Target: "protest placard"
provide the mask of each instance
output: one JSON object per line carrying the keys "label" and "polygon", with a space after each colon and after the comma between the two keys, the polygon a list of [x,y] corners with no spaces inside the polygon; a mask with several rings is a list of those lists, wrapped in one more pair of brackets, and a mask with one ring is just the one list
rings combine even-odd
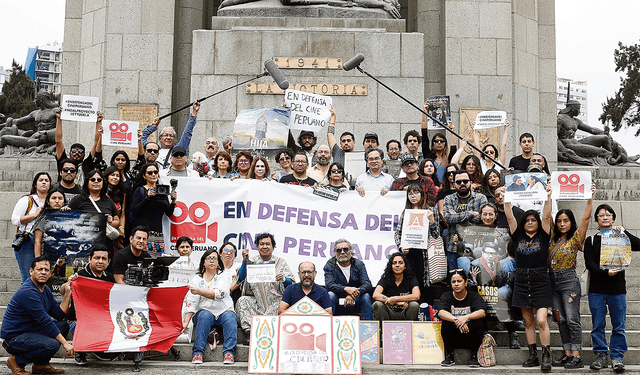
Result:
{"label": "protest placard", "polygon": [[495,127],[500,127],[505,125],[506,117],[506,111],[484,111],[477,114],[475,121],[474,129],[477,130],[485,129]]}
{"label": "protest placard", "polygon": [[421,209],[406,209],[404,215],[402,231],[401,244],[401,248],[428,249],[429,222],[427,215],[427,210]]}
{"label": "protest placard", "polygon": [[607,270],[623,270],[629,267],[632,257],[630,240],[624,232],[620,232],[614,229],[604,229],[602,232],[600,262],[600,269]]}
{"label": "protest placard", "polygon": [[379,348],[380,338],[379,321],[360,321],[360,341],[361,363],[366,364],[380,364],[380,352]]}
{"label": "protest placard", "polygon": [[287,89],[285,93],[285,104],[291,109],[290,124],[291,129],[300,130],[306,130],[316,132],[320,131],[328,124],[331,117],[330,109],[332,104],[332,98],[329,96],[319,95],[291,89]]}
{"label": "protest placard", "polygon": [[269,262],[268,263],[256,264],[247,264],[247,282],[251,283],[276,282],[275,262]]}
{"label": "protest placard", "polygon": [[345,173],[353,177],[354,185],[356,180],[359,175],[365,173],[366,169],[366,163],[364,159],[364,152],[344,152],[345,162],[344,169],[345,167]]}
{"label": "protest placard", "polygon": [[579,199],[591,199],[592,195],[591,186],[591,172],[587,171],[555,171],[551,173],[552,199],[564,199],[568,200]]}
{"label": "protest placard", "polygon": [[547,175],[544,173],[518,173],[518,174],[505,175],[505,183],[506,189],[504,198],[505,202],[526,201],[547,201],[547,195],[546,189],[547,183]]}
{"label": "protest placard", "polygon": [[[435,96],[431,96],[426,99],[429,105],[427,112],[432,116],[442,123],[444,126],[448,126],[448,122],[451,120],[450,99],[449,95],[437,95]],[[429,117],[427,117],[427,122],[428,130],[442,130],[442,126],[439,125],[435,122]]]}
{"label": "protest placard", "polygon": [[97,122],[97,114],[99,103],[99,97],[90,97],[70,95],[64,95],[62,101],[62,107],[61,120],[67,120],[85,122]]}
{"label": "protest placard", "polygon": [[103,120],[103,129],[102,144],[106,146],[116,146],[137,147],[138,143],[138,136],[137,132],[139,128],[139,122],[132,121],[110,120]]}
{"label": "protest placard", "polygon": [[422,322],[412,322],[412,330],[413,364],[440,364],[444,357],[444,345],[441,333],[441,322],[432,322],[424,321]]}
{"label": "protest placard", "polygon": [[413,363],[412,343],[412,322],[392,321],[382,321],[383,329],[383,363],[388,364],[409,364]]}
{"label": "protest placard", "polygon": [[290,109],[286,107],[273,107],[275,108],[249,109],[240,111],[235,121],[232,146],[234,150],[249,150],[278,149],[286,146],[289,130],[289,125]]}

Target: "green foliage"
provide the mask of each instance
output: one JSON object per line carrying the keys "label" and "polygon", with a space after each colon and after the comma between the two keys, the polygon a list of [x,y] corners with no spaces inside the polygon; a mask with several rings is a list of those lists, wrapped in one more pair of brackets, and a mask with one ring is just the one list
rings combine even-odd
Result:
{"label": "green foliage", "polygon": [[27,115],[31,112],[37,109],[34,103],[35,89],[35,84],[18,63],[14,59],[12,66],[13,71],[8,82],[5,82],[2,88],[3,95],[0,96],[0,113],[4,114],[8,117],[19,118]]}
{"label": "green foliage", "polygon": [[[611,124],[614,131],[618,131],[624,127],[637,127],[640,123],[640,45],[636,44],[628,46],[619,43],[619,48],[614,51],[614,58],[616,65],[615,72],[626,72],[626,77],[621,78],[621,86],[617,93],[611,98],[607,97],[607,101],[603,105],[603,112],[599,118],[603,122],[608,125]],[[635,135],[637,137],[640,133],[640,128],[638,128]]]}

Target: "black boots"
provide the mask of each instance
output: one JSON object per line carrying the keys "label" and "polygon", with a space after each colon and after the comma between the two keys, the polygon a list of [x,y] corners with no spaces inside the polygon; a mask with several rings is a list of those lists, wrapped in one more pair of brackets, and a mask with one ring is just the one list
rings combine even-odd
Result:
{"label": "black boots", "polygon": [[541,370],[544,371],[550,371],[552,367],[551,355],[550,350],[550,346],[548,345],[544,346],[543,344],[542,349],[542,359]]}
{"label": "black boots", "polygon": [[538,366],[540,365],[537,352],[537,346],[534,342],[534,344],[530,344],[528,345],[529,351],[529,358],[521,365],[524,367],[533,367]]}

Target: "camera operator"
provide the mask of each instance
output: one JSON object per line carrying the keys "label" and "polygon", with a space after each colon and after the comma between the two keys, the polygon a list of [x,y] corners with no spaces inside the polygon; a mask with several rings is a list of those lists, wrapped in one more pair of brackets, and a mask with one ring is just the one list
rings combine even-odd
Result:
{"label": "camera operator", "polygon": [[132,226],[135,227],[143,225],[149,229],[147,241],[148,251],[154,255],[162,255],[164,252],[164,243],[162,223],[162,219],[163,215],[171,216],[175,209],[177,194],[172,181],[172,186],[158,184],[158,167],[154,164],[149,163],[142,166],[141,170],[136,180],[135,188],[131,208],[131,212],[133,216]]}
{"label": "camera operator", "polygon": [[125,284],[125,273],[129,265],[135,265],[142,262],[146,258],[150,258],[149,253],[145,250],[147,249],[148,229],[143,226],[137,226],[132,229],[132,234],[130,238],[130,246],[122,249],[116,253],[113,259],[112,268],[113,275],[116,283]]}

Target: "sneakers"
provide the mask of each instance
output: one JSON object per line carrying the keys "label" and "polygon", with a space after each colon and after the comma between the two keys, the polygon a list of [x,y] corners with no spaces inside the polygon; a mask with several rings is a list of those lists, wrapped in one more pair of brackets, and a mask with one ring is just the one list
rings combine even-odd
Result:
{"label": "sneakers", "polygon": [[454,355],[453,353],[449,353],[441,363],[441,366],[446,367],[450,367],[454,365],[455,365]]}
{"label": "sneakers", "polygon": [[564,368],[567,369],[572,369],[583,368],[584,366],[582,359],[580,357],[572,356],[570,360],[564,364]]}
{"label": "sneakers", "polygon": [[88,362],[86,358],[86,353],[82,353],[76,352],[74,356],[74,360],[77,365],[81,366],[85,366],[89,363]]}
{"label": "sneakers", "polygon": [[234,364],[235,362],[235,358],[233,354],[228,353],[224,355],[224,357],[223,364],[227,365]]}
{"label": "sneakers", "polygon": [[192,356],[192,364],[202,364],[203,362],[203,356],[200,354],[196,354]]}
{"label": "sneakers", "polygon": [[474,354],[473,353],[470,357],[469,363],[469,367],[474,368],[480,367],[480,364],[478,360],[476,355]]}
{"label": "sneakers", "polygon": [[607,353],[596,353],[595,357],[590,366],[590,369],[595,370],[599,370],[603,368],[607,368],[608,366],[608,357]]}
{"label": "sneakers", "polygon": [[213,328],[209,333],[208,337],[207,342],[212,352],[216,349],[218,340],[217,329]]}
{"label": "sneakers", "polygon": [[612,365],[613,371],[617,373],[621,373],[625,371],[625,366],[622,361],[622,359],[612,359]]}

